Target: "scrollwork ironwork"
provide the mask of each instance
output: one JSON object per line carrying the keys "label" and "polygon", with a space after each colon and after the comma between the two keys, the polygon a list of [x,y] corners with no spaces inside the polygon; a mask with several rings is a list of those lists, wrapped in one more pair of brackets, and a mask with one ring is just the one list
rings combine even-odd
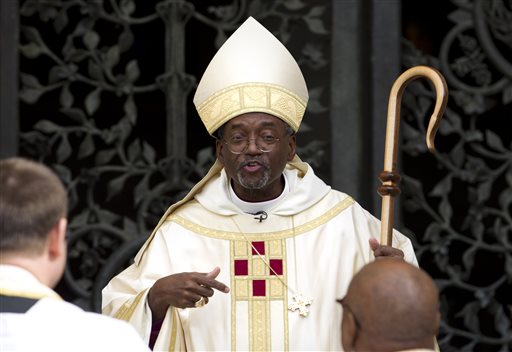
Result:
{"label": "scrollwork ironwork", "polygon": [[[409,43],[404,44],[404,61],[411,66],[426,62],[438,68],[445,76],[450,87],[450,100],[436,143],[439,147],[433,161],[428,158],[421,138],[424,134],[423,117],[427,114],[435,97],[424,86],[416,85],[416,93],[407,100],[405,112],[404,154],[404,199],[405,223],[409,227],[419,261],[435,278],[441,293],[441,310],[443,317],[438,341],[442,351],[460,350],[503,351],[512,349],[512,307],[509,302],[512,294],[512,177],[511,68],[512,33],[510,25],[511,4],[501,0],[483,1],[476,0],[472,2],[455,2],[459,7],[449,16],[455,24],[443,39],[438,60],[421,53]],[[428,174],[419,174],[414,171],[416,162],[433,171]]]}
{"label": "scrollwork ironwork", "polygon": [[[199,25],[215,35],[215,48],[220,46],[248,15],[270,23],[273,30],[284,42],[294,41],[296,22],[304,23],[310,34],[306,48],[297,55],[301,65],[312,71],[326,70],[327,66],[321,46],[313,38],[327,34],[325,5],[311,5],[301,0],[288,1],[238,0],[221,4],[179,0],[164,0],[157,2],[137,2],[133,0],[26,0],[20,2],[21,36],[20,40],[21,66],[20,79],[21,120],[20,153],[49,163],[66,184],[70,195],[70,241],[69,258],[63,282],[65,298],[89,309],[100,310],[99,291],[108,280],[125,266],[168,206],[181,198],[206,172],[214,160],[213,143],[198,143],[200,132],[208,142],[206,131],[199,132],[187,126],[188,117],[196,118],[190,105],[190,95],[201,72],[189,71],[188,64],[195,59],[186,42],[188,30]],[[312,87],[311,115],[324,113],[326,109],[322,102],[322,87]],[[302,157],[322,164],[318,149],[319,141],[312,141],[303,148]]]}

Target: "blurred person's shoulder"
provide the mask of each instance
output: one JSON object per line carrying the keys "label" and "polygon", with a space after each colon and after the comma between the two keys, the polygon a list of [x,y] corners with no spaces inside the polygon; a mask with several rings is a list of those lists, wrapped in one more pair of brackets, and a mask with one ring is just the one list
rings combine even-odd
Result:
{"label": "blurred person's shoulder", "polygon": [[76,347],[77,350],[84,351],[94,349],[98,351],[114,350],[133,351],[150,351],[135,329],[130,324],[125,321],[100,314],[101,313],[88,312],[77,306],[71,303],[64,301],[52,299],[42,299],[28,311],[33,321],[46,321],[54,327],[52,328],[58,328],[60,342],[64,345],[74,342],[80,341]]}

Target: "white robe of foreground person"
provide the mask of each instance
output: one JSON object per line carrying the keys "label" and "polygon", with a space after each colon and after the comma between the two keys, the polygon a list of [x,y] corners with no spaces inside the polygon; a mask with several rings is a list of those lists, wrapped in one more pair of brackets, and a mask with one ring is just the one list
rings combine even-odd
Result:
{"label": "white robe of foreground person", "polygon": [[[151,311],[147,302],[147,293],[157,279],[171,274],[185,272],[209,272],[218,265],[222,270],[216,280],[228,285],[232,291],[227,294],[216,291],[205,307],[184,309],[169,307],[154,349],[159,351],[184,350],[266,350],[341,350],[341,324],[342,308],[335,300],[344,296],[352,276],[365,264],[375,259],[368,242],[370,237],[380,238],[380,222],[346,194],[332,189],[316,176],[310,166],[297,158],[284,169],[288,191],[279,202],[267,211],[268,219],[260,221],[253,215],[242,212],[231,200],[229,181],[223,169],[216,163],[205,178],[193,189],[185,199],[168,210],[151,236],[137,255],[133,264],[113,279],[103,291],[103,313],[127,320],[137,329],[145,341],[149,340],[152,322]],[[417,264],[410,240],[395,230],[392,245],[404,252],[406,261]],[[307,317],[288,309],[295,294],[300,293],[313,299]]]}
{"label": "white robe of foreground person", "polygon": [[7,352],[47,352],[100,352],[104,351],[143,352],[150,350],[130,324],[95,313],[86,312],[73,304],[63,301],[61,297],[51,289],[39,282],[35,276],[21,267],[9,265],[0,265],[0,294],[4,296],[22,297],[26,298],[37,299],[36,303],[24,313],[0,313],[0,352]]}

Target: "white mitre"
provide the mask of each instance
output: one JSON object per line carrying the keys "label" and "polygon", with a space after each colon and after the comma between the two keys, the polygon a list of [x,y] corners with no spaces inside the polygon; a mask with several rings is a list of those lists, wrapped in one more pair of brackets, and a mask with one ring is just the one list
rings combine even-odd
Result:
{"label": "white mitre", "polygon": [[295,132],[299,129],[306,107],[309,96],[306,84],[300,68],[291,54],[277,38],[253,18],[249,17],[227,40],[218,51],[208,66],[199,83],[193,101],[200,117],[209,133],[213,134],[218,128],[231,119],[241,114],[252,112],[262,112],[271,114],[285,121]]}

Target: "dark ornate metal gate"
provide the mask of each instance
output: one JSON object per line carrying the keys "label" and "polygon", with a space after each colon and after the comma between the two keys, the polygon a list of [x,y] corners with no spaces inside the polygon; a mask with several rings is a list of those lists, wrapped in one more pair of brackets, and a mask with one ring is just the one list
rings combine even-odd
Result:
{"label": "dark ornate metal gate", "polygon": [[[326,125],[327,106],[322,102],[324,89],[321,77],[327,77],[329,12],[326,4],[307,4],[300,1],[246,1],[222,2],[171,0],[157,2],[113,1],[46,1],[26,0],[21,7],[20,115],[21,119],[20,152],[53,166],[67,185],[71,197],[69,262],[61,289],[72,301],[99,311],[99,293],[110,277],[127,264],[168,206],[183,196],[206,172],[214,161],[213,140],[203,128],[191,102],[191,93],[210,59],[231,32],[250,14],[266,24],[288,46],[296,48],[297,58],[306,73],[318,77],[310,83],[311,102],[309,112],[314,125]],[[310,140],[301,147],[300,153],[322,172],[326,141]],[[307,121],[302,131],[309,128]]]}
{"label": "dark ornate metal gate", "polygon": [[[214,158],[213,141],[203,129],[191,102],[193,89],[215,51],[248,14],[257,18],[283,41],[301,65],[309,85],[311,100],[299,137],[300,156],[313,164],[317,173],[336,188],[350,189],[360,202],[377,215],[372,199],[380,168],[386,98],[391,86],[391,74],[422,63],[439,68],[451,88],[449,105],[436,142],[439,152],[433,156],[426,153],[424,123],[432,108],[433,94],[425,81],[412,84],[404,96],[402,139],[403,194],[401,204],[402,221],[396,225],[412,239],[421,265],[435,278],[441,290],[443,322],[438,340],[442,350],[512,351],[512,62],[512,3],[508,0],[397,1],[359,0],[188,0],[137,1],[129,0],[20,0],[18,17],[4,14],[14,10],[12,3],[2,2],[2,50],[8,48],[7,24],[20,25],[19,52],[19,125],[13,122],[17,118],[16,105],[5,105],[15,98],[5,86],[18,87],[8,73],[18,66],[2,52],[1,142],[3,156],[18,148],[18,154],[39,159],[57,171],[68,187],[71,199],[69,264],[58,290],[67,299],[91,310],[99,310],[99,292],[113,274],[126,266],[168,205],[181,198],[210,166]],[[402,64],[398,61],[399,27],[400,7],[403,20]]]}
{"label": "dark ornate metal gate", "polygon": [[[423,121],[431,108],[432,91],[419,84],[409,98],[404,118],[403,164],[406,175],[404,182],[405,194],[403,206],[405,226],[409,229],[408,234],[414,241],[420,265],[435,277],[441,293],[441,309],[443,317],[439,342],[443,351],[507,351],[512,349],[512,58],[512,2],[497,0],[476,0],[472,1],[432,2],[415,2],[414,7],[405,6],[405,33],[413,42],[404,42],[403,61],[406,66],[425,64],[437,67],[446,77],[450,90],[450,102],[436,142],[440,151],[432,157],[427,155],[422,137],[426,134]],[[433,23],[437,25],[438,39],[426,33],[434,32]]]}

